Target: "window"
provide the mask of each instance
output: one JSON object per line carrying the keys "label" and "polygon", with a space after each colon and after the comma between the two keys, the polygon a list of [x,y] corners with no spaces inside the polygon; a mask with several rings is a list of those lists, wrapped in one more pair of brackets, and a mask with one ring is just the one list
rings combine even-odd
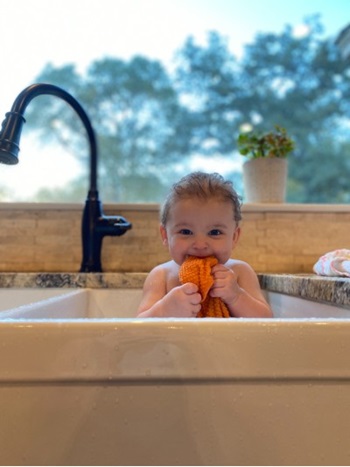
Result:
{"label": "window", "polygon": [[[0,90],[0,114],[7,113],[19,92],[32,83],[44,81],[56,84],[72,94],[85,108],[96,131],[99,145],[98,177],[100,196],[103,202],[160,202],[170,184],[186,172],[199,169],[219,172],[233,180],[238,192],[243,193],[241,169],[244,158],[236,150],[236,139],[241,127],[247,124],[262,130],[269,130],[274,124],[283,125],[296,140],[296,151],[289,159],[288,201],[307,203],[349,203],[348,182],[350,167],[350,99],[350,72],[348,63],[334,41],[344,29],[350,8],[348,0],[293,2],[289,4],[278,0],[254,1],[214,0],[88,0],[84,3],[67,0],[15,0],[11,2],[0,0],[2,14],[2,86]],[[27,122],[22,131],[20,161],[16,167],[0,165],[0,201],[81,202],[86,198],[89,170],[87,140],[76,116],[66,103],[52,96],[40,96],[31,102],[25,114]],[[12,42],[14,24],[17,40]]]}

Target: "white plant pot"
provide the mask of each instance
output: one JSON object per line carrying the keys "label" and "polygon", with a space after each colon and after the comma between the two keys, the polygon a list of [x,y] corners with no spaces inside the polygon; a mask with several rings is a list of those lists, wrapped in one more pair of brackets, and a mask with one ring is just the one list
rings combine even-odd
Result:
{"label": "white plant pot", "polygon": [[285,203],[286,193],[287,172],[288,167],[286,158],[259,158],[257,159],[249,160],[243,164],[243,177],[245,193],[245,202],[250,203]]}

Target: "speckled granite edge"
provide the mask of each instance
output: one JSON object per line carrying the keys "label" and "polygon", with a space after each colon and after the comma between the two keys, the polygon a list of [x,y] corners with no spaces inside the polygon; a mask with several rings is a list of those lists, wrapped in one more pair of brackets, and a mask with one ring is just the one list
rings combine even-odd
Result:
{"label": "speckled granite edge", "polygon": [[[141,288],[148,273],[0,273],[0,288],[47,288],[51,287],[58,288]],[[310,300],[329,303],[348,308],[350,309],[350,279],[337,277],[323,277],[315,275],[295,274],[258,274],[261,288],[270,291],[296,296]]]}
{"label": "speckled granite edge", "polygon": [[146,273],[0,273],[0,288],[48,288],[52,287],[57,288],[141,288],[147,275]]}
{"label": "speckled granite edge", "polygon": [[267,290],[295,296],[315,301],[329,303],[348,308],[350,308],[350,279],[341,277],[329,277],[313,275],[283,274],[258,274],[261,288]]}

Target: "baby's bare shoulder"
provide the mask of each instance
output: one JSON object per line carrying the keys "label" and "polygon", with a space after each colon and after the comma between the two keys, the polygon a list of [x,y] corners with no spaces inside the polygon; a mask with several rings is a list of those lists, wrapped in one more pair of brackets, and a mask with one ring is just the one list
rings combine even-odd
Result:
{"label": "baby's bare shoulder", "polygon": [[179,280],[179,267],[173,260],[168,262],[164,263],[157,266],[151,271],[146,280],[145,284],[156,288],[160,287],[163,288],[164,286],[166,293],[167,293],[176,286],[180,285]]}
{"label": "baby's bare shoulder", "polygon": [[168,262],[160,264],[156,266],[151,270],[150,274],[154,274],[156,275],[161,274],[165,274],[165,275],[173,273],[177,267],[176,263],[173,261],[168,261]]}
{"label": "baby's bare shoulder", "polygon": [[146,281],[149,282],[159,281],[162,283],[167,283],[170,277],[177,273],[177,269],[178,267],[174,261],[168,261],[170,262],[163,263],[156,266],[152,269],[147,277]]}
{"label": "baby's bare shoulder", "polygon": [[225,265],[227,267],[235,272],[238,276],[241,275],[247,274],[251,275],[251,274],[255,275],[255,272],[251,266],[246,262],[241,260],[233,259],[229,259]]}
{"label": "baby's bare shoulder", "polygon": [[230,258],[224,265],[230,268],[236,267],[234,268],[240,267],[244,267],[242,268],[249,267],[250,269],[250,265],[244,261],[236,259]]}

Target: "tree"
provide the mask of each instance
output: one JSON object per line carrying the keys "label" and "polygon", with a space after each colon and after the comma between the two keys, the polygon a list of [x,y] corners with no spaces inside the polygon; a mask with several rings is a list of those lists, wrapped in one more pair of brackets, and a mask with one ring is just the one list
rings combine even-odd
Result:
{"label": "tree", "polygon": [[[281,34],[258,33],[254,42],[246,47],[242,58],[239,62],[232,57],[224,40],[216,33],[211,33],[206,47],[196,45],[191,37],[180,52],[177,76],[180,91],[187,93],[187,99],[197,102],[196,112],[202,117],[196,120],[195,134],[199,135],[195,149],[203,154],[218,152],[225,154],[231,153],[241,126],[247,123],[262,131],[268,131],[276,124],[286,127],[296,142],[296,150],[290,158],[290,178],[289,201],[308,202],[327,201],[348,202],[348,187],[339,182],[344,168],[349,166],[349,145],[344,144],[343,122],[350,118],[350,75],[348,65],[340,59],[339,52],[331,40],[319,38],[323,31],[317,17],[308,18],[309,34],[301,38],[295,37],[291,27],[287,26]],[[338,180],[335,186],[330,186],[329,174],[338,171],[339,179],[332,177],[332,183]],[[331,152],[322,155],[323,163],[319,164],[321,153],[326,146]]]}
{"label": "tree", "polygon": [[[97,134],[100,151],[99,168],[99,185],[103,187],[104,201],[143,201],[161,199],[165,192],[164,174],[170,174],[172,164],[189,154],[189,144],[190,134],[188,124],[189,114],[186,108],[179,103],[177,94],[167,73],[160,62],[149,60],[143,57],[135,57],[128,62],[117,59],[107,58],[93,62],[88,70],[86,78],[79,76],[74,66],[68,65],[56,70],[49,64],[44,70],[37,80],[55,84],[70,92],[83,106],[89,115]],[[50,141],[54,138],[61,144],[72,147],[87,169],[88,167],[86,143],[83,143],[84,129],[74,113],[65,102],[42,95],[29,107],[27,120],[32,129],[39,131],[43,140]],[[39,111],[45,104],[45,112]]]}
{"label": "tree", "polygon": [[[289,159],[289,179],[288,202],[350,202],[347,179],[350,163],[350,136],[348,130],[350,111],[350,67],[342,60],[333,40],[323,37],[323,28],[316,15],[306,20],[310,32],[302,37],[295,36],[290,25],[279,34],[258,33],[252,43],[246,46],[241,58],[236,57],[229,51],[226,40],[216,32],[210,32],[206,45],[199,46],[190,36],[176,54],[176,66],[174,74],[170,74],[160,62],[137,56],[127,62],[113,57],[92,62],[85,75],[78,74],[74,66],[69,64],[58,69],[49,64],[37,79],[61,86],[76,97],[88,112],[97,133],[100,150],[99,179],[104,191],[103,201],[160,201],[163,197],[166,185],[179,176],[185,165],[193,156],[203,156],[209,159],[218,154],[233,158],[240,158],[235,144],[242,125],[249,123],[259,131],[269,131],[277,124],[287,129],[296,143],[296,149]],[[27,123],[48,139],[53,137],[61,143],[72,148],[88,169],[85,131],[65,102],[51,99],[44,104],[45,97],[39,98],[28,108]],[[237,173],[231,173],[232,178],[237,178]],[[45,112],[39,111],[45,104]]]}

